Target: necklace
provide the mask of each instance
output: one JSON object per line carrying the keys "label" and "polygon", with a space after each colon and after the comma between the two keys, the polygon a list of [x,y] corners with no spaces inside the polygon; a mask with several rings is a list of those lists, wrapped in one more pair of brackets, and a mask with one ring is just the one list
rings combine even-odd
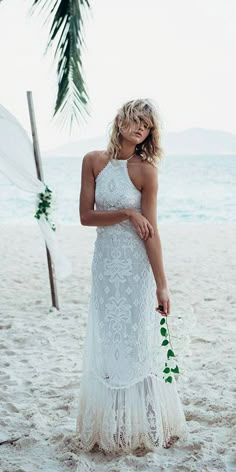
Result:
{"label": "necklace", "polygon": [[136,153],[134,152],[129,158],[125,159],[116,159],[122,161],[127,161],[133,157]]}

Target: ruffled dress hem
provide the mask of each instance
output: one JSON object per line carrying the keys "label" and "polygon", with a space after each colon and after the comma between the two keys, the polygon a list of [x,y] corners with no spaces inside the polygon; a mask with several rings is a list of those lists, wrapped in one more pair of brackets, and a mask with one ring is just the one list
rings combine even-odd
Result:
{"label": "ruffled dress hem", "polygon": [[84,375],[80,391],[79,412],[76,421],[76,436],[79,448],[89,452],[95,447],[103,452],[114,453],[119,452],[130,453],[140,448],[154,451],[161,447],[168,447],[170,442],[180,441],[188,442],[190,437],[181,402],[177,391],[175,379],[169,384],[150,375],[128,387],[122,388],[107,388],[104,381],[89,375]]}

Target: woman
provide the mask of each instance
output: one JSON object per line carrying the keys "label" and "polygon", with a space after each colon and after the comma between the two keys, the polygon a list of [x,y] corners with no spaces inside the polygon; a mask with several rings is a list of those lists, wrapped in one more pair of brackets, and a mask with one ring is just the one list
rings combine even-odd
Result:
{"label": "woman", "polygon": [[127,102],[119,111],[114,121],[110,140],[107,150],[90,152],[83,157],[80,200],[80,219],[82,225],[96,226],[97,235],[92,263],[92,281],[86,339],[76,427],[80,446],[85,450],[91,450],[95,445],[103,451],[112,452],[120,451],[129,452],[141,447],[154,451],[159,447],[169,447],[178,439],[188,439],[188,431],[181,403],[176,388],[175,378],[171,385],[163,382],[163,355],[160,337],[160,319],[156,311],[167,317],[170,313],[170,298],[163,263],[161,244],[156,221],[158,177],[157,164],[162,156],[160,141],[158,116],[151,101],[139,99]]}

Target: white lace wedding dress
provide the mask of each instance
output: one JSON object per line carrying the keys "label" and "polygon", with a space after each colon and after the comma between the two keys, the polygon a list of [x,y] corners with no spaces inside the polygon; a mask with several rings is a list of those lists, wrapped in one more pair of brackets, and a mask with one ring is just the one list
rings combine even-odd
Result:
{"label": "white lace wedding dress", "polygon": [[[118,224],[97,227],[97,235],[92,263],[92,280],[82,374],[78,404],[78,415],[76,421],[76,432],[82,449],[89,450],[96,444],[105,451],[114,452],[120,450],[128,452],[142,446],[152,450],[165,445],[172,436],[177,436],[181,439],[188,440],[189,434],[181,402],[177,392],[175,379],[172,384],[163,382],[164,362],[160,336],[160,314],[154,310],[157,305],[155,281],[143,240],[139,237],[133,225],[128,219]],[[118,160],[112,159],[97,176],[95,196],[96,209],[102,211],[131,208],[141,212],[141,193],[131,181],[128,170],[128,160]]]}

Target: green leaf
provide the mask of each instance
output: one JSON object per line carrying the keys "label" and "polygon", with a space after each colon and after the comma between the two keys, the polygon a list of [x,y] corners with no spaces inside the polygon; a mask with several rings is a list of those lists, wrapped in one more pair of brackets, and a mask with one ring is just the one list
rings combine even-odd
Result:
{"label": "green leaf", "polygon": [[164,339],[161,345],[161,346],[165,346],[169,344],[169,342],[166,338],[165,341]]}
{"label": "green leaf", "polygon": [[169,373],[170,372],[170,368],[168,367],[167,367],[162,371],[165,373]]}
{"label": "green leaf", "polygon": [[161,317],[160,324],[161,325],[165,324],[166,320],[164,317],[162,319]]}
{"label": "green leaf", "polygon": [[167,331],[166,328],[162,327],[160,331],[162,336],[166,336]]}
{"label": "green leaf", "polygon": [[84,121],[89,114],[87,107],[88,101],[88,95],[83,75],[82,58],[84,43],[84,35],[83,31],[85,15],[90,8],[90,0],[31,0],[32,5],[31,12],[38,10],[41,15],[42,11],[46,16],[46,22],[49,22],[48,42],[46,52],[53,46],[54,52],[54,57],[57,67],[57,83],[58,87],[55,107],[54,108],[54,115],[59,114],[60,120],[63,125],[67,123],[71,127],[75,119],[78,123],[81,117]]}
{"label": "green leaf", "polygon": [[173,383],[172,382],[173,379],[172,376],[169,376],[165,379],[165,382]]}
{"label": "green leaf", "polygon": [[177,365],[176,366],[173,370],[173,368],[170,370],[174,373],[179,373],[179,369]]}
{"label": "green leaf", "polygon": [[167,353],[167,357],[169,360],[169,357],[173,357],[176,355],[174,353],[170,348]]}

